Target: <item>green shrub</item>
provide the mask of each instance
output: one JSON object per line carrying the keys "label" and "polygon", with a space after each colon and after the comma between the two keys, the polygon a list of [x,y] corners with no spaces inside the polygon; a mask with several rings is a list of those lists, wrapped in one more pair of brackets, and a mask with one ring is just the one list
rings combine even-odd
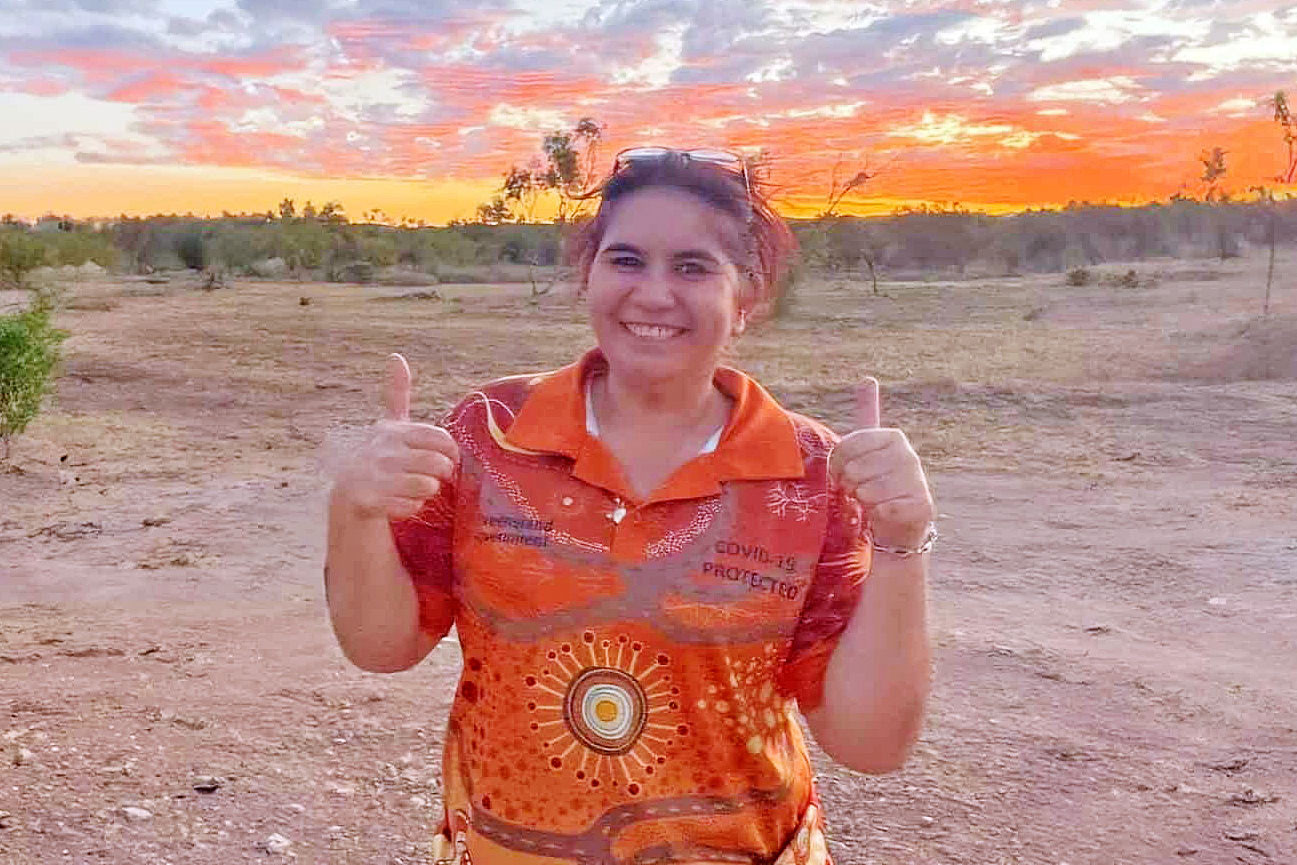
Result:
{"label": "green shrub", "polygon": [[4,443],[3,459],[9,459],[12,438],[24,431],[39,412],[44,397],[51,388],[54,370],[60,358],[60,347],[67,334],[54,328],[52,322],[52,303],[47,295],[38,294],[29,308],[25,311],[0,317],[0,439]]}
{"label": "green shrub", "polygon": [[41,238],[41,243],[47,247],[47,263],[55,266],[62,265],[80,266],[88,262],[93,262],[105,268],[114,267],[119,257],[119,252],[109,235],[91,231],[78,229],[70,232],[61,231],[51,233]]}
{"label": "green shrub", "polygon": [[1089,285],[1092,280],[1092,274],[1087,268],[1079,267],[1068,272],[1067,277],[1067,285],[1078,287]]}
{"label": "green shrub", "polygon": [[193,270],[202,270],[207,266],[209,259],[209,252],[207,242],[200,232],[196,231],[182,233],[176,238],[174,248],[177,255],[184,266]]}
{"label": "green shrub", "polygon": [[0,230],[0,284],[16,288],[24,285],[28,274],[33,270],[47,263],[48,250],[41,240],[23,228]]}

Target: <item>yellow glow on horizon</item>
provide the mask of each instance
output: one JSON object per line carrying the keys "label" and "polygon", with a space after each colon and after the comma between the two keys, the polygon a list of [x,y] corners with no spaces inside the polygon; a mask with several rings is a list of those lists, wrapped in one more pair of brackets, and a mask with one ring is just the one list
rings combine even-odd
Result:
{"label": "yellow glow on horizon", "polygon": [[[499,178],[470,179],[322,178],[239,168],[110,165],[4,160],[0,162],[0,211],[29,221],[50,213],[81,219],[192,213],[198,216],[276,211],[281,198],[293,198],[299,212],[308,200],[318,208],[329,201],[341,202],[348,220],[362,223],[373,210],[382,212],[378,220],[400,225],[406,219],[433,225],[474,217],[477,206],[498,193]],[[836,211],[843,216],[887,216],[900,208],[951,202],[905,196],[881,195],[842,201]],[[967,211],[1002,216],[1030,209],[1062,209],[1068,201],[980,201],[970,194],[958,203]],[[791,219],[816,218],[826,205],[822,195],[788,192],[774,202],[777,211]],[[530,220],[551,220],[556,212],[554,199],[541,198],[531,210]],[[1094,201],[1131,207],[1166,198],[1151,191],[1148,195]],[[1293,194],[1280,185],[1274,190],[1282,196]]]}
{"label": "yellow glow on horizon", "polygon": [[440,179],[431,181],[383,178],[316,178],[249,169],[170,166],[98,165],[0,161],[0,210],[30,220],[49,213],[81,218],[193,213],[200,216],[219,216],[223,211],[257,213],[276,210],[282,198],[293,198],[299,211],[309,199],[317,208],[329,201],[341,201],[347,218],[360,222],[374,208],[395,223],[407,217],[436,225],[473,216],[478,204],[488,200],[499,183],[498,179]]}

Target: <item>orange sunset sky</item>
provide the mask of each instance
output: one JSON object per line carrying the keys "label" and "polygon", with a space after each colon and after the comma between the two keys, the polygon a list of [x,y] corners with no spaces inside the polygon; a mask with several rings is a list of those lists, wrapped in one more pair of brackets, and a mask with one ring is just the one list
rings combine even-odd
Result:
{"label": "orange sunset sky", "polygon": [[881,170],[847,210],[885,213],[901,202],[942,201],[995,212],[1084,201],[1136,203],[1203,191],[1197,154],[1214,145],[1228,150],[1226,187],[1241,191],[1272,180],[1285,166],[1285,143],[1265,104],[1276,90],[1297,91],[1297,4],[1263,0],[918,0],[868,3],[839,0],[616,0],[0,0],[0,211],[31,218],[52,211],[81,217],[168,212],[266,211],[283,198],[340,201],[353,220],[371,210],[436,223],[472,215],[511,164],[530,160],[544,134],[590,116],[606,124],[602,165],[621,147],[648,143],[767,151],[784,211],[807,216],[823,208],[834,163]]}

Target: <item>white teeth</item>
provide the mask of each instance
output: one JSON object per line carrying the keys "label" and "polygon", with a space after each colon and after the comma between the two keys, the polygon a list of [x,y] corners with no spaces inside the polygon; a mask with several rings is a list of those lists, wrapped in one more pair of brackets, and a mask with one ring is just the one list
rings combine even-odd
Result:
{"label": "white teeth", "polygon": [[679,335],[685,331],[681,328],[657,325],[650,325],[625,323],[625,327],[633,334],[638,337],[657,339],[664,339]]}

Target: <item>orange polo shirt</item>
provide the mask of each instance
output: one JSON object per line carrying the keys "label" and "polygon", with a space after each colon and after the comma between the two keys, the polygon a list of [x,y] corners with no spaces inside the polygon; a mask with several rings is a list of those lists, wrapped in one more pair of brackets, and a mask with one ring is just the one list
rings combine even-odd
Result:
{"label": "orange polo shirt", "polygon": [[438,839],[438,861],[484,865],[587,865],[594,863],[829,863],[808,755],[795,715],[821,703],[824,671],[869,570],[870,549],[858,506],[830,486],[826,458],[837,438],[825,426],[781,408],[753,379],[721,367],[714,381],[734,402],[717,447],[683,465],[646,499],[637,499],[614,455],[586,430],[584,382],[606,362],[597,349],[556,372],[498,380],[463,399],[443,421],[462,452],[456,477],[413,519],[392,523],[398,549],[418,591],[422,626],[436,636],[455,623],[465,661],[447,730],[443,766],[445,816]]}

